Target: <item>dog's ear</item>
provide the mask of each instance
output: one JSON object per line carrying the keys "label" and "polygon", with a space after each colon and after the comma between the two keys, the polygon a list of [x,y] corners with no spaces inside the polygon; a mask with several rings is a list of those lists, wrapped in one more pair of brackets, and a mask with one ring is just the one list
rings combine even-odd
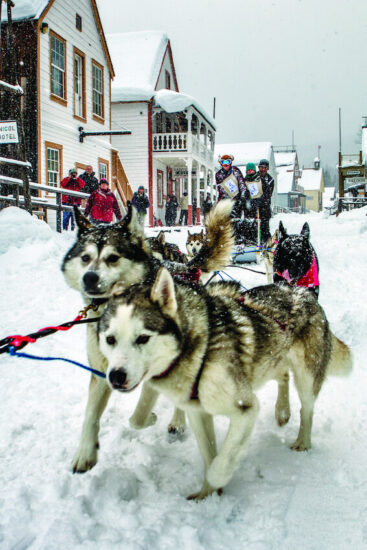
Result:
{"label": "dog's ear", "polygon": [[173,280],[167,269],[162,267],[158,272],[154,283],[152,287],[150,297],[153,303],[157,303],[161,307],[162,311],[170,317],[174,317],[177,311],[177,303],[176,301],[174,284]]}
{"label": "dog's ear", "polygon": [[279,233],[280,239],[285,239],[288,235],[286,230],[283,225],[282,221],[280,221],[279,224]]}
{"label": "dog's ear", "polygon": [[144,233],[138,221],[137,210],[132,205],[130,201],[127,201],[127,213],[123,220],[117,224],[127,228],[131,235],[139,236],[144,237]]}
{"label": "dog's ear", "polygon": [[187,235],[189,238],[191,235],[189,229]]}
{"label": "dog's ear", "polygon": [[74,205],[74,217],[77,225],[80,231],[82,232],[86,230],[91,228],[92,226],[91,222],[81,213],[78,207]]}
{"label": "dog's ear", "polygon": [[310,237],[310,230],[309,226],[307,222],[305,222],[303,226],[300,234],[305,237],[308,241]]}
{"label": "dog's ear", "polygon": [[166,241],[164,232],[162,231],[160,231],[157,237],[157,239],[158,243],[164,245]]}
{"label": "dog's ear", "polygon": [[204,230],[202,229],[200,233],[201,236],[204,236]]}

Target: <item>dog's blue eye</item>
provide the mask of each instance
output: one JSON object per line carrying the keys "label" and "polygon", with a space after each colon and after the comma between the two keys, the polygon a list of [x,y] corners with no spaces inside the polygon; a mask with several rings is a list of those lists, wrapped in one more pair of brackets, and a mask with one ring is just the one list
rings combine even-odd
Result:
{"label": "dog's blue eye", "polygon": [[111,344],[111,346],[116,344],[116,340],[114,336],[109,336],[107,338],[106,336],[106,341],[110,346]]}
{"label": "dog's blue eye", "polygon": [[90,261],[90,256],[86,254],[81,257],[82,262],[87,263]]}
{"label": "dog's blue eye", "polygon": [[150,337],[150,335],[143,335],[145,334],[141,335],[137,338],[135,343],[138,345],[145,344],[149,341]]}
{"label": "dog's blue eye", "polygon": [[106,263],[115,263],[119,260],[119,256],[117,255],[113,255],[113,254],[109,256],[108,256],[106,261],[108,262]]}

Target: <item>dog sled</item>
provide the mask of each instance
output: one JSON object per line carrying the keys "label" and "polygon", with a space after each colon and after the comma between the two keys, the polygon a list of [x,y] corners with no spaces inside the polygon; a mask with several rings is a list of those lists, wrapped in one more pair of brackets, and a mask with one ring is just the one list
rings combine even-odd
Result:
{"label": "dog sled", "polygon": [[260,262],[261,243],[260,222],[259,215],[256,220],[244,218],[245,219],[235,218],[233,221],[235,237],[235,246],[232,252],[232,262],[235,264]]}

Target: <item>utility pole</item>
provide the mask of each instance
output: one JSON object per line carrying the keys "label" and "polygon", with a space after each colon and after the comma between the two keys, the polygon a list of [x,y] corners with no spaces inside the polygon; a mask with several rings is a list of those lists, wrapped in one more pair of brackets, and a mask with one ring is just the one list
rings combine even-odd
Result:
{"label": "utility pole", "polygon": [[341,129],[341,109],[339,106],[339,144],[338,165],[338,179],[339,195],[339,199],[343,197],[344,197],[344,181],[342,175],[342,150]]}
{"label": "utility pole", "polygon": [[214,96],[213,101],[213,117],[215,120],[216,112],[216,99]]}

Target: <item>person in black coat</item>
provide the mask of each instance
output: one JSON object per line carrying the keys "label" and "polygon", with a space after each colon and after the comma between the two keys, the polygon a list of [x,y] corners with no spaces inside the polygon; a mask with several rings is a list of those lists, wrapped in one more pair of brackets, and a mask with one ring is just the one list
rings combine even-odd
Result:
{"label": "person in black coat", "polygon": [[87,165],[85,172],[79,176],[85,183],[85,185],[83,189],[83,192],[90,194],[99,188],[99,183],[94,171],[91,165]]}
{"label": "person in black coat", "polygon": [[[262,245],[271,237],[269,225],[269,221],[271,217],[271,199],[274,187],[274,180],[268,173],[269,163],[265,158],[259,161],[259,170],[257,173],[255,163],[248,163],[246,167],[246,178],[245,176],[246,191],[244,205],[244,214],[246,218],[257,219],[257,211],[259,211],[260,222],[261,240]],[[258,191],[261,193],[259,197]]]}

